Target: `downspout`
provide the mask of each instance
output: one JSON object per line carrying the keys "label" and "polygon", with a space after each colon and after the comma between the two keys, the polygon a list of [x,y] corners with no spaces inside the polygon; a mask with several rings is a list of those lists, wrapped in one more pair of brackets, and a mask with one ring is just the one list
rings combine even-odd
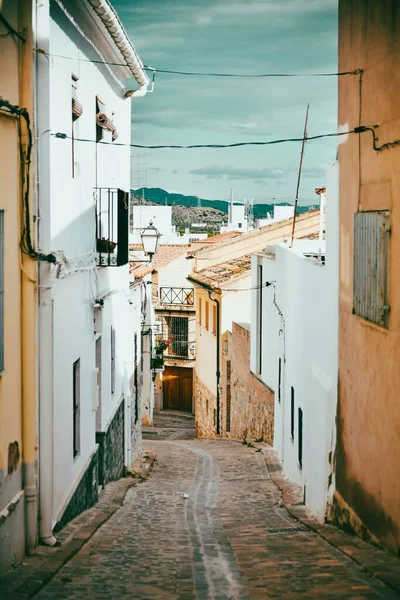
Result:
{"label": "downspout", "polygon": [[[42,261],[39,265],[39,301],[38,305],[39,339],[39,472],[40,538],[45,545],[54,546],[56,542],[53,532],[54,444],[53,399],[53,306],[51,288],[51,264]],[[38,237],[38,245],[40,249],[49,248],[51,243],[50,230],[50,210],[51,210],[49,173],[50,169],[50,136],[41,139],[40,133],[49,130],[49,97],[50,89],[48,60],[36,53],[36,108],[37,112],[36,135],[36,158],[37,180],[41,183],[37,185]],[[49,53],[49,0],[43,0],[36,7],[36,45]],[[46,165],[46,172],[38,164],[38,143],[40,143],[41,165]]]}
{"label": "downspout", "polygon": [[[38,533],[37,487],[37,397],[36,376],[37,358],[36,337],[36,285],[37,270],[35,261],[29,255],[21,253],[21,388],[22,410],[22,448],[25,513],[25,545],[26,553],[30,553],[37,545]],[[21,84],[21,92],[20,105],[26,107],[31,114],[34,94],[33,77],[32,30],[32,23],[34,15],[31,1],[24,0],[20,6],[20,25],[24,28],[26,43],[21,46],[20,64]],[[34,176],[31,171],[30,189],[33,189]],[[32,204],[33,193],[31,193],[28,201]]]}
{"label": "downspout", "polygon": [[220,380],[220,301],[216,299],[211,297],[213,290],[207,290],[210,300],[216,303],[217,307],[217,315],[216,338],[217,338],[216,343],[217,346],[216,351],[216,414],[216,432],[218,436],[220,433],[220,390],[219,386]]}

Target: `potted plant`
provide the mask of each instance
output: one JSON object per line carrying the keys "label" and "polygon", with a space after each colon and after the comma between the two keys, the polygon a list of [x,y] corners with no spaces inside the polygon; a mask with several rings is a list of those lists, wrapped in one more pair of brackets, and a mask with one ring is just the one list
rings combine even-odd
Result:
{"label": "potted plant", "polygon": [[164,353],[164,352],[168,347],[170,343],[168,339],[165,339],[157,341],[155,348],[155,350],[156,354],[161,355]]}
{"label": "potted plant", "polygon": [[161,372],[164,370],[164,363],[163,356],[161,355],[157,355],[152,358],[152,368],[154,371]]}

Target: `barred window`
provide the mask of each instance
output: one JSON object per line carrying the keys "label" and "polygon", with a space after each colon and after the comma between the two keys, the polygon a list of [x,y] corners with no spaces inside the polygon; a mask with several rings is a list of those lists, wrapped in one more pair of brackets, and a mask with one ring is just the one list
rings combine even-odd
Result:
{"label": "barred window", "polygon": [[390,211],[370,211],[355,213],[354,218],[354,275],[353,312],[358,316],[384,327],[388,327],[389,306],[388,302],[389,252],[390,218]]}

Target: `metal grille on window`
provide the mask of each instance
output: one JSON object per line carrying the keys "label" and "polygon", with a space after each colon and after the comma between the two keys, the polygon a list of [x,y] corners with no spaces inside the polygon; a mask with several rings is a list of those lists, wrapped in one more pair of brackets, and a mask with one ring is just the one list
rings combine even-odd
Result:
{"label": "metal grille on window", "polygon": [[388,270],[390,223],[390,213],[386,211],[372,211],[370,212],[362,212],[354,214],[354,294],[353,298],[354,308],[354,314],[384,327],[388,327],[389,308],[388,301]]}

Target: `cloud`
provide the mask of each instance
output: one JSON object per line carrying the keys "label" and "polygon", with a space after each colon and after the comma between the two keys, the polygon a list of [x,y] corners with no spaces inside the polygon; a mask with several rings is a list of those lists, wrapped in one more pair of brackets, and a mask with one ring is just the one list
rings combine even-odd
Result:
{"label": "cloud", "polygon": [[250,179],[255,180],[280,179],[285,177],[289,170],[285,169],[282,169],[266,167],[261,169],[255,168],[247,168],[227,166],[211,165],[205,167],[201,167],[190,171],[191,174],[202,175],[209,179],[225,179],[229,180]]}
{"label": "cloud", "polygon": [[201,26],[205,26],[210,24],[212,23],[212,19],[211,16],[207,15],[201,15],[203,16],[199,16],[196,20],[196,23]]}

